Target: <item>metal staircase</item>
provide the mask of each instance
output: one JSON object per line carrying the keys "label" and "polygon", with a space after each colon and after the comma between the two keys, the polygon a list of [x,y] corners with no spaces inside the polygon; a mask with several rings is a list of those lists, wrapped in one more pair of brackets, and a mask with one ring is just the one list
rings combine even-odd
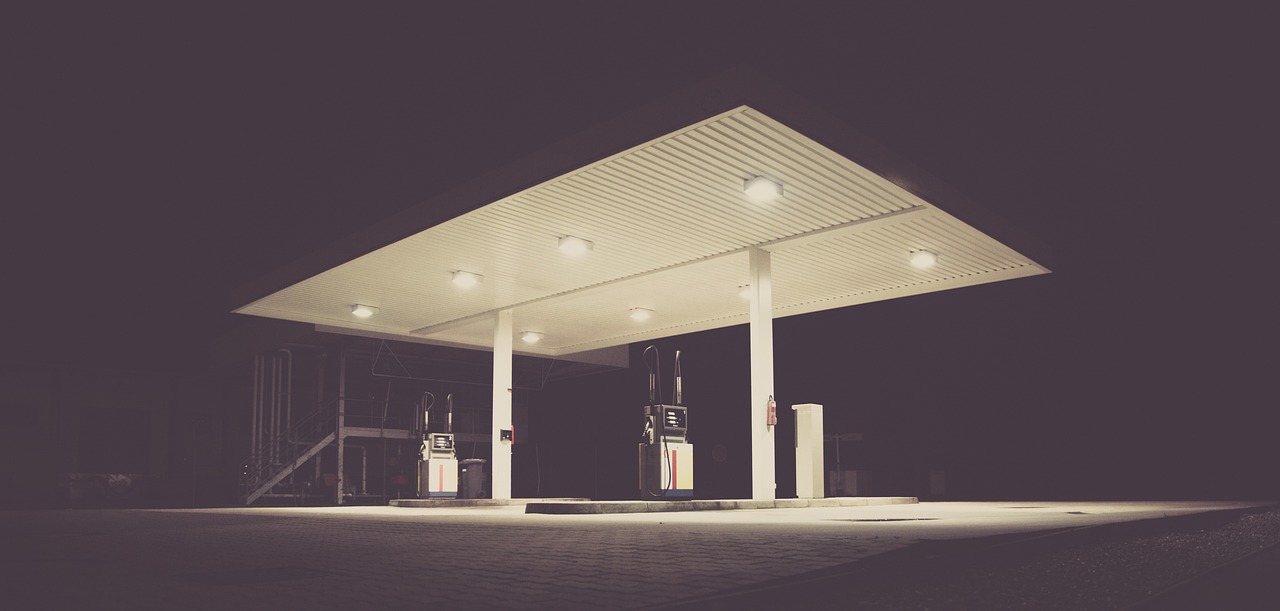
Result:
{"label": "metal staircase", "polygon": [[333,400],[320,409],[269,441],[243,461],[243,469],[240,481],[240,500],[246,505],[251,505],[300,467],[305,464],[336,439],[337,400]]}

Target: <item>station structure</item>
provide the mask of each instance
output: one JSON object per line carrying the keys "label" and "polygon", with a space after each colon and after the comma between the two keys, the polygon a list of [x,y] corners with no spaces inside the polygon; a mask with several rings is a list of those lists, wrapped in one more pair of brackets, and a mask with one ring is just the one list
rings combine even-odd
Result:
{"label": "station structure", "polygon": [[[523,159],[436,194],[394,216],[239,288],[233,296],[234,313],[310,324],[322,332],[492,351],[492,497],[511,498],[512,358],[520,354],[608,365],[626,365],[629,344],[744,323],[750,326],[750,403],[741,412],[751,423],[752,500],[775,498],[773,429],[766,425],[768,404],[774,393],[773,319],[1048,273],[1046,249],[951,187],[782,86],[749,69],[735,69],[663,97],[551,145]],[[338,407],[339,431],[314,447],[337,443],[342,464],[342,407]],[[275,472],[263,475],[256,488],[268,487]]]}

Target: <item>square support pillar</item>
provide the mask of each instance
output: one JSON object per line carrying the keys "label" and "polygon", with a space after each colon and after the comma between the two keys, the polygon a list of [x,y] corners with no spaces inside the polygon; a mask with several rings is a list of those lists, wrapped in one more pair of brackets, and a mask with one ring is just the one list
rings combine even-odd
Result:
{"label": "square support pillar", "polygon": [[492,499],[510,499],[512,486],[512,450],[513,440],[503,440],[502,432],[512,430],[512,373],[513,367],[512,344],[512,310],[501,310],[496,315],[494,335],[492,401],[492,459],[491,463],[492,483]]}
{"label": "square support pillar", "polygon": [[758,248],[749,250],[750,277],[749,308],[751,391],[750,420],[751,442],[752,500],[772,500],[776,499],[774,428],[767,424],[768,403],[774,392],[773,315],[771,276],[771,253]]}
{"label": "square support pillar", "polygon": [[796,436],[795,440],[796,462],[796,483],[797,497],[802,499],[825,498],[824,477],[824,446],[822,405],[814,404],[799,404],[792,407],[796,415]]}

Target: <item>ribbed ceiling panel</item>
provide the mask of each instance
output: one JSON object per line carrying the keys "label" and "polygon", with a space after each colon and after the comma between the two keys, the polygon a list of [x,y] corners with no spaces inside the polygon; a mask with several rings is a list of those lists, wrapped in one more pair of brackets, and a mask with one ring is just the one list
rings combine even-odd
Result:
{"label": "ribbed ceiling panel", "polygon": [[[747,280],[746,249],[765,244],[774,254],[774,300],[778,316],[1043,272],[1043,268],[865,168],[745,106],[668,135],[482,207],[287,288],[239,310],[244,313],[477,346],[491,346],[493,311],[514,308],[517,331],[534,330],[545,334],[537,346],[517,346],[537,353],[561,354],[744,322],[747,305],[736,293]],[[784,184],[783,197],[764,205],[745,201],[742,182],[757,174]],[[570,258],[557,250],[558,239],[568,234],[594,242],[593,252]],[[920,248],[938,253],[940,262],[930,270],[918,270],[906,264],[909,252]],[[450,282],[454,269],[482,274],[481,285],[462,291]],[[357,303],[379,307],[378,315],[365,321],[352,318],[350,306]],[[626,316],[632,306],[654,309],[654,318],[639,325]]]}
{"label": "ribbed ceiling panel", "polygon": [[[983,275],[1027,268],[1035,273],[1043,271],[1030,260],[935,209],[899,223],[868,231],[775,250],[773,261],[776,306],[783,310],[839,298],[854,298],[907,287],[925,287],[942,283],[976,284]],[[925,271],[909,265],[909,254],[916,250],[928,250],[939,255],[937,264]]]}
{"label": "ribbed ceiling panel", "polygon": [[[513,321],[517,338],[523,331],[536,331],[544,334],[538,345],[517,347],[556,354],[565,351],[571,352],[666,336],[669,328],[702,324],[708,313],[713,317],[727,315],[746,315],[748,304],[738,293],[738,287],[745,282],[747,260],[745,252],[720,257],[695,265],[682,266],[663,273],[647,274],[558,298],[526,305],[515,310]],[[458,343],[478,342],[492,343],[492,322],[486,319],[473,324],[443,330],[433,335],[443,340]],[[651,319],[641,322],[630,320],[630,310],[637,307],[652,310]],[[672,284],[707,287],[698,291],[671,291]]]}

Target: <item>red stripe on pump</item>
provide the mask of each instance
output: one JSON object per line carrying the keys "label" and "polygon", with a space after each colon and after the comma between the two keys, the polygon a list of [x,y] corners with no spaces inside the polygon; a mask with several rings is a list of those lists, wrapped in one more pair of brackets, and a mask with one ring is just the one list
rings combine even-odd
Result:
{"label": "red stripe on pump", "polygon": [[443,463],[439,465],[439,469],[438,473],[439,473],[438,479],[439,483],[438,487],[438,491],[443,492],[444,485],[443,472]]}
{"label": "red stripe on pump", "polygon": [[678,483],[678,451],[672,449],[671,454],[671,489],[674,490],[679,488]]}

